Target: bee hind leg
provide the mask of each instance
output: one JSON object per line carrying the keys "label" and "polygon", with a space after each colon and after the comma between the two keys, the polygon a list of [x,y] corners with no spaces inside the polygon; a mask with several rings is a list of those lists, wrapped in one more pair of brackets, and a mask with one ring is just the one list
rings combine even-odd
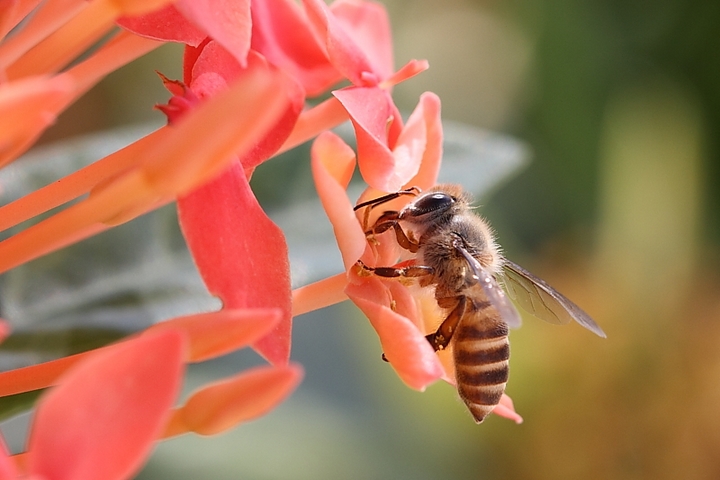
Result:
{"label": "bee hind leg", "polygon": [[435,351],[444,350],[450,342],[459,322],[463,317],[466,307],[467,297],[463,296],[457,297],[457,304],[450,312],[446,318],[434,333],[427,335],[426,338],[433,347]]}

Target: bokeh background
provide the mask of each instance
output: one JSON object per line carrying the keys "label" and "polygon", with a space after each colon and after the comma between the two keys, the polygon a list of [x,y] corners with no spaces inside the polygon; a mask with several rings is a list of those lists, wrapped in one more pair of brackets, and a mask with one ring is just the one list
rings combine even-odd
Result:
{"label": "bokeh background", "polygon": [[[271,415],[214,438],[187,437],[163,443],[138,478],[356,479],[720,479],[720,139],[720,3],[704,1],[513,0],[502,2],[459,0],[387,0],[395,35],[397,65],[411,58],[428,58],[431,70],[395,89],[398,105],[408,112],[422,91],[432,90],[442,97],[444,118],[510,135],[527,145],[532,161],[515,175],[478,197],[482,213],[493,223],[507,256],[541,276],[585,308],[609,334],[605,341],[576,326],[558,327],[527,317],[522,328],[511,333],[511,375],[508,391],[526,422],[519,426],[495,416],[476,426],[450,386],[438,383],[423,393],[408,390],[382,360],[376,335],[356,308],[347,303],[296,318],[293,359],[305,365],[306,380],[296,394]],[[42,141],[47,144],[85,133],[163,119],[151,106],[168,98],[153,70],[180,77],[181,48],[169,45],[115,73],[64,114]],[[280,217],[313,195],[306,148],[266,165],[255,176],[254,187],[272,215]],[[188,387],[260,362],[252,352],[243,352],[191,369]],[[468,177],[486,175],[471,164],[464,169]],[[171,221],[161,220],[168,235],[178,238]],[[122,229],[100,236],[112,245]],[[306,229],[318,217],[307,212]],[[172,248],[182,250],[182,242],[169,241]],[[172,220],[172,209],[161,214]]]}

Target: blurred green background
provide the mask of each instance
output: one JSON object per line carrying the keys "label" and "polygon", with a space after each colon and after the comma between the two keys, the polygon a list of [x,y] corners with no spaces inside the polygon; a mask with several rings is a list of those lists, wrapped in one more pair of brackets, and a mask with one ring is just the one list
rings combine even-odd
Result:
{"label": "blurred green background", "polygon": [[[375,334],[353,305],[345,304],[296,319],[293,358],[306,367],[306,380],[296,394],[271,415],[216,438],[187,437],[163,443],[139,478],[285,479],[335,478],[460,479],[720,479],[720,172],[718,135],[720,116],[720,2],[664,0],[653,2],[522,0],[499,2],[396,0],[387,2],[393,24],[398,66],[411,58],[428,58],[431,70],[395,89],[398,106],[409,112],[426,89],[441,95],[444,118],[514,135],[532,150],[532,164],[480,201],[508,256],[544,278],[585,308],[609,334],[605,341],[576,326],[560,328],[526,317],[524,327],[511,333],[512,355],[508,391],[526,422],[520,426],[493,416],[477,427],[449,386],[438,383],[422,394],[407,389],[383,361]],[[48,142],[89,131],[160,118],[149,106],[167,99],[154,70],[179,78],[181,48],[168,46],[112,75],[70,110],[43,139]],[[271,211],[283,209],[281,191],[302,197],[311,187],[306,152],[305,159],[270,162],[258,171],[255,186]],[[192,369],[189,385],[259,362],[249,351]]]}

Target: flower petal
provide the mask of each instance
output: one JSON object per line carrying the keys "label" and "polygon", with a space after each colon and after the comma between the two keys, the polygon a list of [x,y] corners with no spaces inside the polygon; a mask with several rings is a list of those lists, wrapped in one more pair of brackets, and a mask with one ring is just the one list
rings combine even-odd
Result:
{"label": "flower petal", "polygon": [[119,10],[119,15],[124,15],[133,16],[145,14],[162,8],[175,0],[104,0],[104,1],[110,9]]}
{"label": "flower petal", "polygon": [[36,44],[19,58],[5,69],[5,75],[7,79],[12,80],[35,75],[51,74],[59,71],[81,55],[92,45],[108,34],[113,29],[113,23],[118,13],[115,8],[109,8],[107,2],[101,1],[96,1],[89,4],[66,23]]}
{"label": "flower petal", "polygon": [[62,384],[42,399],[34,419],[29,441],[28,467],[29,473],[59,480],[103,479],[108,480],[127,478],[138,469],[151,450],[154,440],[161,433],[180,387],[183,372],[184,340],[180,333],[168,331],[154,335],[135,338],[98,352],[62,379]]}
{"label": "flower petal", "polygon": [[[436,185],[441,163],[443,150],[443,135],[440,111],[440,99],[433,93],[427,92],[422,94],[416,108],[410,117],[398,140],[398,144],[412,143],[417,137],[422,137],[422,149],[419,170],[415,176],[406,183],[406,187],[416,186],[424,190]],[[412,147],[408,147],[408,151],[412,151]],[[418,159],[413,157],[413,162]]]}
{"label": "flower petal", "polygon": [[[444,372],[442,365],[429,343],[414,323],[410,319],[395,312],[392,308],[390,291],[376,278],[370,277],[359,283],[350,283],[346,289],[346,293],[351,299],[366,315],[377,332],[385,355],[402,380],[410,387],[419,390],[424,390],[427,386],[443,376]],[[402,293],[400,289],[393,294]]]}
{"label": "flower petal", "polygon": [[315,96],[324,92],[331,86],[341,80],[342,76],[328,60],[324,47],[318,41],[304,12],[294,0],[265,0],[252,2],[253,27],[252,48],[263,55],[273,64],[287,72],[301,84],[309,96]]}
{"label": "flower petal", "polygon": [[0,435],[0,480],[12,480],[17,479],[18,475],[17,469],[14,461],[10,456],[6,445],[4,439]]}
{"label": "flower petal", "polygon": [[314,141],[311,152],[313,176],[318,194],[327,215],[333,227],[335,237],[342,255],[345,269],[349,270],[358,260],[366,248],[365,236],[356,218],[352,205],[347,197],[346,190],[355,168],[355,155],[352,149],[339,137],[331,132],[324,132]]}
{"label": "flower petal", "polygon": [[353,40],[344,27],[333,14],[323,0],[302,0],[308,16],[318,34],[324,41],[328,57],[333,65],[342,75],[355,85],[369,86],[376,85],[382,80],[378,72],[374,72],[373,66],[367,56]]}
{"label": "flower petal", "polygon": [[380,79],[385,79],[392,75],[394,69],[392,36],[387,12],[383,4],[364,1],[358,1],[338,0],[329,7],[337,22],[364,54],[367,58],[368,63],[372,66],[372,71],[378,75]]}
{"label": "flower petal", "polygon": [[11,327],[9,323],[5,320],[4,319],[0,319],[0,343],[1,343],[10,335],[11,331]]}
{"label": "flower petal", "polygon": [[264,213],[250,188],[242,166],[237,161],[232,167],[216,179],[178,199],[178,208],[181,227],[196,264],[209,291],[222,299],[224,308],[236,309],[255,308],[279,308],[282,312],[282,321],[272,332],[253,346],[274,365],[287,363],[290,351],[291,307],[290,277],[287,245],[282,232]]}
{"label": "flower petal", "polygon": [[417,168],[407,169],[407,165],[398,165],[392,151],[402,128],[402,120],[388,92],[382,89],[373,87],[348,87],[332,93],[340,101],[350,115],[356,134],[360,170],[365,181],[373,188],[386,192],[397,191],[413,176],[417,173]]}
{"label": "flower petal", "polygon": [[7,34],[28,15],[34,10],[41,1],[42,0],[6,0],[0,7],[0,40],[4,39]]}
{"label": "flower petal", "polygon": [[513,403],[511,398],[507,395],[503,394],[501,398],[500,403],[493,409],[492,413],[505,418],[512,420],[517,424],[523,423],[523,419],[520,415],[515,412]]}
{"label": "flower petal", "polygon": [[248,52],[250,47],[252,28],[252,22],[250,10],[251,0],[178,0],[175,4],[178,10],[207,33],[208,36],[228,50],[241,65],[245,66]]}
{"label": "flower petal", "polygon": [[249,345],[264,337],[279,323],[282,311],[275,309],[258,309],[236,310],[223,309],[215,312],[178,317],[155,324],[144,331],[143,335],[153,334],[158,331],[173,330],[184,332],[189,340],[188,357],[186,362],[200,362],[224,355]]}
{"label": "flower petal", "polygon": [[57,115],[61,109],[73,95],[75,85],[69,77],[62,75],[53,77],[35,77],[8,83],[0,84],[0,166],[7,164],[32,145],[44,130],[48,126],[54,122]]}
{"label": "flower petal", "polygon": [[[282,79],[267,71],[257,71],[233,84],[230,89],[204,102],[173,126],[172,133],[143,152],[137,160],[139,167],[95,187],[89,197],[1,242],[0,247],[0,272],[8,269],[126,221],[168,202],[177,195],[181,195],[206,182],[226,169],[238,152],[246,151],[264,135],[285,107],[284,98],[276,93],[282,89]],[[287,311],[289,311],[289,286],[287,292]]]}
{"label": "flower petal", "polygon": [[251,420],[266,414],[273,409],[293,392],[303,377],[303,368],[295,364],[280,367],[264,366],[248,370],[234,377],[207,386],[193,394],[184,406],[176,411],[166,430],[165,436],[171,436],[190,431],[203,435],[213,435],[234,427],[239,423]]}
{"label": "flower petal", "polygon": [[246,170],[250,170],[266,160],[280,148],[290,134],[303,108],[305,99],[304,92],[301,86],[289,76],[283,74],[275,67],[271,65],[259,53],[251,51],[247,57],[247,67],[242,67],[232,55],[223,47],[214,41],[210,42],[202,47],[201,51],[194,60],[191,76],[191,88],[198,97],[209,97],[227,88],[227,85],[256,70],[271,71],[284,79],[284,89],[277,93],[286,97],[289,101],[284,112],[279,118],[275,125],[264,138],[260,139],[252,149],[240,158],[241,162]]}
{"label": "flower petal", "polygon": [[208,36],[206,32],[187,19],[174,5],[168,5],[161,9],[138,16],[127,16],[119,18],[117,22],[120,26],[138,35],[151,39],[178,42],[197,47]]}
{"label": "flower petal", "polygon": [[73,355],[42,363],[3,372],[0,372],[0,397],[42,389],[53,385],[57,385],[58,379],[67,371],[82,360],[93,355],[96,351],[90,351]]}
{"label": "flower petal", "polygon": [[169,127],[164,127],[108,156],[74,172],[56,181],[38,189],[10,203],[0,206],[0,232],[88,193],[97,184],[132,168],[141,156],[152,144],[156,143],[173,132]]}

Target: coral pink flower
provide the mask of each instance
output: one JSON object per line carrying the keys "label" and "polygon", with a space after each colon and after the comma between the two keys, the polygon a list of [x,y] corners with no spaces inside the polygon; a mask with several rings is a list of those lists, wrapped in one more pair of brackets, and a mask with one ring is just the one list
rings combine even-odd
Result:
{"label": "coral pink flower", "polygon": [[[443,318],[431,294],[411,288],[396,280],[360,274],[355,262],[360,259],[368,265],[390,266],[396,263],[400,253],[391,231],[378,236],[378,245],[368,245],[361,225],[365,219],[362,210],[356,214],[345,192],[355,167],[355,153],[337,136],[329,132],[322,135],[315,141],[312,152],[313,172],[319,196],[333,226],[347,272],[347,282],[344,286],[344,292],[367,316],[378,334],[385,356],[403,381],[411,387],[421,390],[441,377],[454,384],[454,371],[451,360],[451,350],[435,353],[425,337],[436,329]],[[420,165],[417,172],[404,187],[416,186],[425,189],[435,185],[441,157],[442,133],[440,122],[439,99],[431,94],[425,94],[398,137],[393,154],[407,157],[407,161]],[[506,395],[494,413],[519,422],[522,418],[514,412],[511,400]],[[333,279],[325,284],[326,288],[343,289],[342,283]],[[361,196],[361,200],[378,196],[378,192],[371,189]],[[302,288],[295,296],[296,303],[303,302]],[[398,208],[402,207],[402,197],[394,205]]]}
{"label": "coral pink flower", "polygon": [[[276,312],[253,312],[182,318],[163,323],[141,336],[103,349],[84,359],[57,380],[59,385],[41,398],[31,427],[27,451],[12,462],[3,444],[0,450],[0,480],[18,478],[18,465],[28,478],[63,479],[126,479],[136,472],[148,456],[156,440],[192,431],[205,435],[219,433],[240,423],[267,413],[292,392],[302,377],[302,370],[296,365],[281,367],[259,367],[200,389],[181,407],[173,409],[182,381],[185,361],[212,358],[268,331],[268,313],[277,320]],[[218,346],[219,337],[212,330],[222,329],[226,336]]]}
{"label": "coral pink flower", "polygon": [[[166,331],[126,341],[103,350],[92,356],[62,377],[61,386],[51,390],[41,398],[31,426],[27,452],[23,455],[21,468],[28,478],[63,479],[126,479],[137,471],[149,454],[155,440],[162,432],[169,418],[182,382],[185,343],[182,335],[174,331]],[[4,451],[0,453],[0,479],[17,478],[17,468]]]}
{"label": "coral pink flower", "polygon": [[[402,127],[402,121],[389,93],[391,87],[427,68],[426,62],[411,61],[394,74],[391,36],[387,15],[383,7],[372,2],[339,0],[328,7],[322,0],[303,0],[303,10],[291,0],[245,0],[231,6],[223,2],[215,6],[216,15],[196,20],[191,14],[188,1],[181,1],[158,12],[138,18],[125,18],[119,23],[126,28],[151,38],[181,41],[189,45],[185,61],[185,83],[191,83],[194,58],[207,48],[208,39],[203,38],[204,33],[220,46],[243,67],[252,51],[259,53],[269,62],[288,73],[308,95],[318,95],[344,77],[354,85],[333,93],[357,129],[360,168],[367,182],[374,188],[387,191],[396,190],[418,172],[418,165],[405,162],[392,152]],[[234,49],[219,39],[226,38],[231,25],[237,37],[250,38],[250,43],[237,41]],[[183,16],[188,20],[179,22],[177,31],[169,31],[168,26]],[[248,22],[245,11],[251,11],[252,22]],[[223,69],[223,62],[217,62],[215,68]],[[227,8],[227,15],[219,14]]]}
{"label": "coral pink flower", "polygon": [[[119,23],[135,32],[152,38],[177,39],[188,44],[184,61],[184,86],[169,84],[177,95],[164,109],[173,121],[202,100],[211,97],[257,68],[285,72],[284,89],[279,93],[289,99],[286,109],[265,137],[257,142],[253,149],[238,158],[239,163],[208,184],[178,199],[178,207],[182,229],[196,263],[209,290],[220,298],[226,308],[254,308],[281,306],[285,316],[275,332],[255,345],[256,350],[275,365],[287,362],[290,353],[291,301],[287,248],[282,233],[264,214],[257,204],[247,183],[254,167],[269,158],[290,141],[294,131],[306,129],[302,117],[311,118],[315,127],[313,136],[347,118],[337,113],[340,109],[319,107],[301,114],[306,93],[318,94],[344,77],[362,87],[357,90],[342,90],[335,94],[354,122],[369,122],[370,136],[358,137],[369,175],[378,170],[382,187],[408,178],[417,171],[417,164],[407,160],[412,155],[373,155],[365,146],[372,143],[395,144],[397,135],[382,139],[378,126],[392,125],[391,132],[400,132],[401,120],[387,90],[393,83],[408,77],[412,68],[391,81],[393,69],[389,26],[384,9],[375,3],[339,1],[329,8],[321,1],[307,1],[304,10],[289,0],[259,0],[252,2],[218,2],[212,15],[192,13],[201,6],[181,1],[158,12],[138,18],[125,18]],[[352,106],[351,97],[360,103],[376,97],[377,119],[368,120],[366,110]],[[167,23],[177,19],[179,14],[192,22],[180,22],[178,32],[168,32]],[[376,150],[387,154],[388,146]],[[425,68],[421,64],[412,73]],[[317,111],[324,119],[313,115]]]}
{"label": "coral pink flower", "polygon": [[[42,439],[29,443],[28,451],[20,457],[31,473],[35,473],[33,459],[56,473],[45,478],[99,478],[91,475],[82,477],[75,469],[81,467],[90,472],[103,472],[97,465],[113,461],[113,455],[127,451],[125,463],[111,468],[124,469],[101,478],[127,478],[128,467],[136,468],[147,455],[153,441],[189,432],[207,435],[222,432],[236,425],[267,413],[294,391],[303,376],[302,368],[296,365],[257,367],[199,389],[182,406],[172,409],[177,388],[181,381],[184,363],[208,360],[242,348],[266,336],[280,320],[281,312],[276,309],[266,310],[231,310],[181,317],[158,324],[145,331],[141,337],[114,346],[0,374],[0,397],[58,384],[47,400],[41,399],[39,411],[64,412],[52,414],[53,421],[47,421],[39,413],[31,437]],[[58,442],[75,449],[79,467],[69,462],[58,468],[56,461],[49,462],[63,452],[46,454],[44,444]],[[117,390],[127,383],[137,387],[128,399],[126,391]],[[68,441],[52,432],[64,432],[80,440]],[[107,408],[104,416],[97,413],[97,402],[104,402]],[[153,407],[161,399],[166,399],[161,411]],[[171,386],[173,394],[168,403],[167,395],[161,395]],[[74,422],[74,430],[62,425],[63,421]],[[129,442],[122,449],[112,442]],[[166,343],[175,350],[171,354],[163,347]],[[123,415],[135,415],[133,422],[127,421]],[[83,441],[89,442],[86,449],[76,446]],[[87,421],[79,421],[78,415],[87,415]],[[125,425],[133,427],[130,432],[121,429]],[[64,472],[70,472],[71,476],[56,476]],[[174,343],[182,344],[182,348],[173,348]],[[0,475],[4,461],[0,460]]]}
{"label": "coral pink flower", "polygon": [[[304,101],[301,89],[286,76],[283,91],[277,93],[289,99],[285,110],[278,118],[270,131],[228,169],[210,182],[177,200],[181,227],[197,265],[209,290],[223,301],[224,308],[247,308],[280,307],[283,312],[283,319],[273,333],[255,344],[256,350],[274,364],[287,363],[290,353],[291,310],[290,279],[287,247],[282,231],[263,213],[248,184],[248,176],[256,165],[270,157],[285,141],[297,119]],[[182,98],[207,99],[228,88],[229,84],[250,75],[256,70],[277,71],[255,52],[249,52],[245,68],[220,45],[212,40],[203,44],[200,51],[186,56],[186,79],[191,96],[186,93]],[[173,118],[181,117],[184,112],[173,110]],[[190,102],[185,102],[189,110],[195,106]]]}
{"label": "coral pink flower", "polygon": [[[107,74],[169,40],[186,44],[182,81],[163,80],[173,96],[162,108],[171,123],[117,152],[0,208],[0,228],[7,229],[61,206],[58,211],[0,242],[0,273],[175,201],[183,234],[209,292],[223,300],[221,311],[170,319],[120,344],[0,374],[0,396],[54,387],[39,405],[26,453],[11,461],[0,450],[0,478],[16,478],[18,462],[24,475],[46,478],[127,478],[135,472],[156,440],[189,432],[212,435],[270,411],[296,388],[304,373],[299,366],[289,363],[292,315],[349,296],[368,315],[394,368],[407,384],[420,390],[438,378],[452,379],[452,372],[442,363],[423,336],[438,318],[426,311],[416,295],[400,283],[359,275],[354,266],[359,257],[371,265],[394,261],[399,253],[391,241],[370,249],[344,190],[355,166],[355,154],[333,134],[322,133],[350,118],[357,134],[359,168],[370,187],[366,197],[412,184],[424,188],[434,185],[440,163],[442,135],[437,97],[426,93],[405,125],[389,95],[393,86],[428,67],[414,60],[395,72],[389,23],[385,10],[375,2],[340,0],[328,6],[321,0],[123,0],[14,0],[0,4],[0,167],[25,152],[60,113]],[[313,169],[321,198],[334,226],[348,274],[326,280],[323,293],[312,286],[291,294],[287,248],[282,232],[265,216],[248,183],[257,165],[320,134],[313,148]],[[270,363],[199,388],[184,404],[172,407],[185,363],[203,361],[248,346],[257,350]],[[350,83],[313,108],[306,107],[306,97],[320,96],[344,80]],[[514,414],[508,398],[495,411]],[[303,302],[303,292],[313,295]]]}
{"label": "coral pink flower", "polygon": [[[111,155],[0,208],[0,229],[10,228],[80,197],[86,197],[0,242],[0,273],[126,221],[178,198],[186,199],[226,172],[233,172],[232,179],[247,182],[244,168],[236,169],[238,159],[267,158],[286,141],[302,106],[295,82],[251,51],[240,63],[214,41],[205,41],[206,48],[192,59],[192,85],[200,94],[189,98],[171,126],[165,127]],[[287,258],[281,234],[262,213],[249,189],[234,189],[216,203],[235,204],[225,217],[243,218],[256,229],[232,223],[232,228],[253,233],[234,253],[243,257],[242,284],[235,283],[222,311],[169,320],[148,330],[182,330],[190,343],[180,362],[203,361],[255,343],[261,349],[273,339],[281,348],[265,348],[268,358],[284,365],[261,367],[202,388],[186,403],[154,422],[139,410],[135,418],[151,427],[152,435],[142,439],[123,433],[124,440],[145,450],[135,452],[131,463],[143,459],[153,440],[186,432],[215,433],[271,410],[294,390],[302,377],[302,368],[288,364],[290,305],[289,280],[277,297],[244,290],[262,283],[255,278],[267,278],[252,262],[263,261],[263,248],[286,270]],[[84,50],[111,30],[118,15],[142,15],[167,3],[163,1],[48,1],[38,6],[38,2],[7,2],[0,5],[0,39],[16,26],[12,35],[0,43],[0,165],[10,162],[27,149],[57,115],[105,75],[162,43],[121,31],[89,54]],[[105,348],[19,369],[0,373],[0,397],[58,385],[56,392],[88,392],[89,388],[74,381],[72,371],[87,364],[97,365],[90,378],[112,368],[103,359]],[[52,434],[66,431],[63,426],[39,414],[29,452],[25,455],[30,473],[56,471],[45,478],[83,477],[70,461],[65,469],[56,466],[44,445],[53,441]],[[165,369],[175,366],[174,356],[149,355],[163,378]],[[127,473],[95,471],[92,478],[126,478]],[[145,364],[120,361],[129,370],[141,375]],[[102,416],[91,425],[97,429],[114,428]],[[59,400],[42,402],[40,412],[51,411]],[[4,460],[0,462],[0,474],[12,475]],[[148,338],[178,335],[167,333],[145,333]],[[191,3],[188,9],[198,15],[199,2]],[[296,136],[294,141],[304,141],[303,135],[312,135],[312,130]],[[189,212],[186,218],[206,215],[201,211]],[[92,451],[76,449],[78,454],[93,457]],[[226,38],[229,52],[239,45]],[[237,275],[236,271],[223,273],[226,279]],[[104,389],[104,382],[95,382],[93,388]],[[132,340],[148,347],[150,340]],[[221,277],[219,290],[228,291]],[[221,208],[211,213],[223,218]],[[71,434],[88,425],[78,424]],[[16,27],[30,13],[32,18]],[[120,453],[125,450],[107,443]],[[138,405],[129,401],[130,411]],[[206,4],[203,12],[213,13]]]}
{"label": "coral pink flower", "polygon": [[410,160],[412,156],[403,157],[392,154],[402,127],[402,119],[389,93],[391,87],[427,68],[426,62],[411,61],[393,75],[393,60],[389,24],[385,10],[375,3],[339,1],[329,7],[321,0],[303,0],[304,4],[320,38],[324,39],[329,61],[354,85],[332,93],[347,111],[355,129],[358,146],[358,161],[363,178],[371,187],[383,191],[396,191],[418,172],[419,164]]}

